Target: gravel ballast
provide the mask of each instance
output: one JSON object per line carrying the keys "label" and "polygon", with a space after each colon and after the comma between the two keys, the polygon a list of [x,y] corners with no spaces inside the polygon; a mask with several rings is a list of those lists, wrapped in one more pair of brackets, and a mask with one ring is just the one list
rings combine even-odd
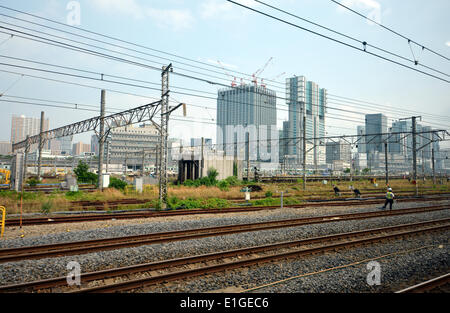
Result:
{"label": "gravel ballast", "polygon": [[[108,268],[122,266],[212,252],[273,243],[277,242],[359,230],[370,228],[383,227],[397,224],[410,223],[450,217],[448,210],[441,211],[361,220],[335,222],[236,234],[160,244],[93,253],[84,255],[34,260],[29,260],[0,264],[0,281],[3,285],[67,275],[68,271],[66,267],[69,262],[76,261],[80,263],[83,273]],[[324,215],[324,212],[317,212],[294,209],[287,212],[279,210],[270,214],[258,216],[235,216],[199,218],[194,220],[152,223],[137,225],[130,225],[70,233],[49,235],[41,237],[6,240],[8,246],[39,244],[64,241],[83,240],[94,238],[110,237],[179,229],[252,222],[303,216]],[[358,208],[329,212],[329,214],[369,211],[375,210],[371,208]],[[421,206],[421,203],[410,204],[397,204],[406,207]]]}

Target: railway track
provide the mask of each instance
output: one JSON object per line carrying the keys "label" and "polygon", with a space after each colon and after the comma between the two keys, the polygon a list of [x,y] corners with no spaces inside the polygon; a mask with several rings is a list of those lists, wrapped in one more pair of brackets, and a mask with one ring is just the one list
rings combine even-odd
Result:
{"label": "railway track", "polygon": [[[0,292],[27,292],[46,289],[50,292],[54,292],[53,288],[63,286],[63,291],[76,292],[107,292],[124,291],[161,283],[229,270],[288,258],[299,257],[362,245],[370,244],[376,242],[429,232],[445,230],[450,229],[450,218],[415,223],[405,224],[323,236],[238,249],[148,263],[81,274],[81,280],[86,286],[86,282],[103,280],[102,285],[93,287],[70,289],[67,285],[66,277],[61,277],[5,286],[0,286]],[[111,283],[105,280],[113,277],[140,274],[140,278],[126,278],[119,282]],[[142,273],[156,271],[160,274],[148,275],[142,279]],[[179,269],[189,265],[189,269]],[[161,270],[166,272],[161,274]]]}
{"label": "railway track", "polygon": [[[118,219],[129,219],[146,218],[166,216],[205,214],[215,214],[232,213],[256,211],[262,210],[279,209],[280,206],[250,206],[248,207],[240,207],[216,209],[193,209],[185,210],[185,209],[165,211],[151,211],[128,213],[116,213],[88,214],[73,216],[56,216],[36,218],[26,218],[22,219],[22,225],[40,225],[45,224],[68,223]],[[336,201],[314,202],[310,202],[294,205],[290,205],[287,207],[294,208],[319,207],[324,206],[347,206],[358,205],[381,204],[382,200],[372,199],[370,200],[356,200]],[[449,200],[447,195],[442,197],[416,198],[400,198],[395,201],[402,202],[414,202],[420,200],[421,202],[432,201]],[[7,219],[5,223],[6,227],[20,226],[20,219]]]}
{"label": "railway track", "polygon": [[450,209],[450,205],[437,205],[427,207],[403,209],[390,211],[377,211],[323,216],[271,221],[245,224],[230,225],[193,229],[153,233],[140,235],[110,238],[52,244],[47,245],[31,246],[16,248],[0,249],[0,263],[16,261],[28,259],[35,259],[62,256],[84,254],[99,251],[118,249],[159,243],[186,240],[198,238],[218,236],[246,232],[292,227],[310,224],[326,223],[389,216],[394,216]]}
{"label": "railway track", "polygon": [[421,293],[429,291],[450,283],[450,273],[446,274],[427,281],[409,287],[398,291],[395,293]]}

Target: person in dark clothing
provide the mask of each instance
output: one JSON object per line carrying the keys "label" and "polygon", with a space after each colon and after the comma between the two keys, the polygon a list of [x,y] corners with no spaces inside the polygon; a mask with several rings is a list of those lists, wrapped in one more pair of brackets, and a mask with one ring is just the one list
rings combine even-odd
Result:
{"label": "person in dark clothing", "polygon": [[361,191],[360,193],[359,189],[355,188],[354,190],[353,188],[353,191],[355,195],[355,197],[360,198],[361,198]]}
{"label": "person in dark clothing", "polygon": [[340,196],[340,189],[335,185],[333,185],[334,188],[333,189],[335,193],[336,196]]}
{"label": "person in dark clothing", "polygon": [[386,194],[386,200],[384,206],[383,205],[382,209],[385,209],[389,203],[390,206],[390,210],[392,210],[392,206],[394,201],[394,197],[395,197],[394,193],[393,193],[391,188],[388,188],[388,190]]}

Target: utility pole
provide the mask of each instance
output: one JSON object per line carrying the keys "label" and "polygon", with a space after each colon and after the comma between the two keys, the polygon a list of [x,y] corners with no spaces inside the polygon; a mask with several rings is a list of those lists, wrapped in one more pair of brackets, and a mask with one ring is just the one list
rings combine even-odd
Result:
{"label": "utility pole", "polygon": [[302,142],[303,148],[303,170],[303,190],[306,190],[306,115],[307,114],[303,113],[303,144]]}
{"label": "utility pole", "polygon": [[247,182],[250,182],[250,154],[249,137],[249,133],[246,134],[247,140],[246,139],[247,147],[246,145],[247,156]]}
{"label": "utility pole", "polygon": [[201,139],[201,163],[200,174],[200,178],[204,177],[203,176],[204,166],[204,143],[205,141],[203,136]]}
{"label": "utility pole", "polygon": [[[432,146],[431,152],[432,164],[432,168],[433,182],[434,186],[436,183],[435,166],[435,159],[434,150],[434,146]],[[432,143],[433,145],[433,142]]]}
{"label": "utility pole", "polygon": [[155,178],[157,178],[159,174],[159,160],[158,162],[159,158],[159,149],[160,143],[159,140],[156,146],[155,164],[155,170],[154,175],[155,173]]}
{"label": "utility pole", "polygon": [[106,172],[108,175],[109,171],[109,148],[110,142],[108,141],[106,141]]}
{"label": "utility pole", "polygon": [[412,133],[413,139],[412,137],[413,144],[413,148],[412,146],[413,152],[413,178],[416,188],[415,195],[418,196],[417,174],[417,160],[416,133],[416,118],[414,115],[412,118]]}
{"label": "utility pole", "polygon": [[[412,119],[412,144],[413,164],[413,179],[416,187],[415,190],[415,195],[418,196],[417,174],[417,150],[416,131],[416,121],[417,117],[421,118],[421,116],[411,116],[413,117],[409,117]],[[398,120],[404,120],[409,119],[409,118],[405,118],[401,119]]]}
{"label": "utility pole", "polygon": [[384,143],[385,157],[385,165],[386,185],[390,184],[389,183],[389,179],[388,162],[388,146],[387,142]]}
{"label": "utility pole", "polygon": [[168,154],[168,136],[169,108],[169,71],[172,71],[172,63],[168,66],[162,66],[162,84],[161,115],[161,125],[160,129],[161,133],[160,158],[159,200],[162,209],[165,209],[167,205],[167,192],[168,174],[167,170]]}
{"label": "utility pole", "polygon": [[144,177],[145,160],[145,149],[143,149],[142,154],[142,177]]}
{"label": "utility pole", "polygon": [[27,163],[28,155],[30,148],[29,137],[31,136],[27,135],[26,140],[27,141],[24,155],[23,164],[22,179],[21,190],[22,194],[23,194],[25,183],[26,185],[26,181]]}
{"label": "utility pole", "polygon": [[104,124],[105,110],[105,90],[101,90],[101,96],[100,117],[100,131],[98,136],[99,148],[98,172],[98,188],[101,192],[103,189],[103,171],[104,151],[104,144],[105,140],[104,136],[105,130],[104,131],[105,122]]}
{"label": "utility pole", "polygon": [[422,174],[423,180],[425,183],[425,161],[424,156],[424,152],[422,149]]}
{"label": "utility pole", "polygon": [[39,143],[38,161],[37,178],[39,182],[41,179],[41,171],[42,157],[42,153],[44,142],[43,138],[44,124],[44,111],[42,111],[41,114],[40,126]]}

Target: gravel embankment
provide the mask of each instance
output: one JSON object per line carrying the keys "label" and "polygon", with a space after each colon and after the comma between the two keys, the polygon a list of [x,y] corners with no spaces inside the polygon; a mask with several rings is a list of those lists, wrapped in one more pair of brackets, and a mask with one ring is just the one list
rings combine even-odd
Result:
{"label": "gravel embankment", "polygon": [[[274,293],[383,293],[394,292],[449,272],[450,268],[450,250],[448,246],[449,231],[437,234],[420,236],[358,248],[297,259],[288,260],[251,267],[244,270],[235,270],[194,280],[169,284],[162,287],[148,287],[135,291],[142,292],[193,292],[241,292]],[[378,262],[380,267],[380,284],[369,285],[367,281],[369,273],[375,268],[371,266],[368,270],[368,264],[372,261]],[[333,270],[323,271],[334,268]]]}
{"label": "gravel embankment", "polygon": [[[223,250],[227,250],[323,235],[360,230],[364,229],[450,217],[450,211],[443,211],[352,221],[344,221],[262,231],[237,234],[152,245],[93,253],[84,255],[36,260],[30,260],[0,264],[0,281],[2,285],[68,275],[67,264],[71,261],[76,261],[80,263],[82,271],[86,272],[119,266],[124,266],[160,260]],[[83,240],[90,238],[110,237],[179,229],[251,222],[266,220],[298,217],[308,215],[323,215],[325,212],[298,210],[287,212],[283,211],[260,216],[242,216],[236,215],[232,216],[191,219],[186,221],[181,220],[170,222],[155,222],[146,224],[122,226],[79,232],[49,235],[48,236],[10,240],[6,241],[3,245],[14,246],[64,241]],[[347,212],[369,210],[373,210],[373,208],[354,208],[340,211]],[[410,203],[397,206],[412,207],[415,205]],[[414,206],[421,206],[419,202]],[[218,286],[214,289],[224,288]],[[303,212],[301,216],[298,212]]]}
{"label": "gravel embankment", "polygon": [[[19,227],[7,227],[5,233],[5,240],[0,241],[0,248],[16,247],[95,239],[135,235],[146,234],[154,232],[158,232],[225,225],[252,223],[273,220],[288,219],[305,217],[363,212],[376,210],[381,205],[363,205],[345,208],[347,207],[288,208],[273,210],[238,213],[161,217],[143,219],[121,220],[111,220],[77,223],[25,226],[21,231]],[[394,209],[436,205],[450,203],[450,201],[437,201],[439,202],[396,203]]]}

